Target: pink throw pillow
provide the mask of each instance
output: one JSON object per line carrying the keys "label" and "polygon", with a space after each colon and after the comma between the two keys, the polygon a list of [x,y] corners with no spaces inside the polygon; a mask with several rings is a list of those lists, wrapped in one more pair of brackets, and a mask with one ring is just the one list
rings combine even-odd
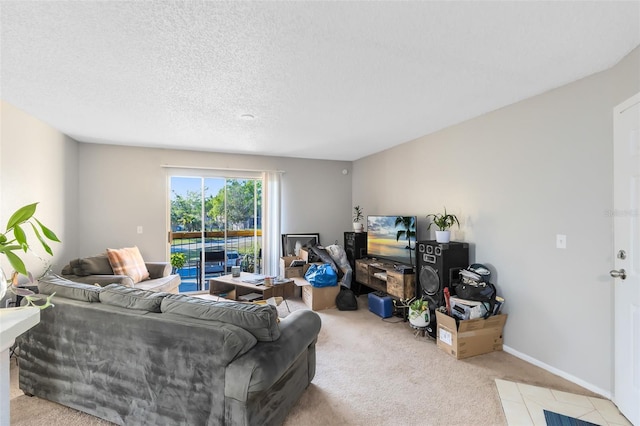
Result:
{"label": "pink throw pillow", "polygon": [[139,250],[137,246],[119,249],[107,249],[107,255],[111,266],[115,275],[127,275],[136,283],[149,279],[149,273]]}

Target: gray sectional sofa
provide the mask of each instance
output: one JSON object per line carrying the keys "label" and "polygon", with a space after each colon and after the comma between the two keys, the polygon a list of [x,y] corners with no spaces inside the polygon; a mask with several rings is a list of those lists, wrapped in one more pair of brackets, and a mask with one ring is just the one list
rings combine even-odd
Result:
{"label": "gray sectional sofa", "polygon": [[135,284],[128,275],[115,275],[106,253],[97,255],[74,259],[62,269],[61,276],[75,282],[90,284],[98,284],[102,286],[114,283],[129,287],[133,287],[145,290],[158,291],[176,293],[181,282],[179,275],[171,274],[171,266],[169,262],[144,262],[151,278]]}
{"label": "gray sectional sofa", "polygon": [[103,287],[71,282],[58,276],[48,276],[39,280],[40,297],[54,293],[54,307],[43,310],[39,324],[18,338],[19,386],[27,395],[35,395],[122,425],[277,425],[282,423],[316,373],[315,345],[321,325],[320,317],[311,310],[295,311],[279,321],[275,307],[227,301],[217,302],[183,295],[152,292],[114,284]]}

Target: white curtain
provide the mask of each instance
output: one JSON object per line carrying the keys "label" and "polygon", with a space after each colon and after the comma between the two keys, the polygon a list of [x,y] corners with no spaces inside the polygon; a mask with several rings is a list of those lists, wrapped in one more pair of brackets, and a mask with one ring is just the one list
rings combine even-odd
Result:
{"label": "white curtain", "polygon": [[270,276],[277,276],[279,272],[280,246],[281,230],[280,224],[281,214],[281,172],[274,171],[272,172],[263,172],[262,224],[262,238],[263,274]]}

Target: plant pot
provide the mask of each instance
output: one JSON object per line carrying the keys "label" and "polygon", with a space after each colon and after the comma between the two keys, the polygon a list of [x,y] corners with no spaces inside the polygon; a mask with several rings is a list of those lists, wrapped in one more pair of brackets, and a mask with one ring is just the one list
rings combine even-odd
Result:
{"label": "plant pot", "polygon": [[353,224],[353,228],[354,232],[358,233],[363,232],[364,225],[363,224],[358,222],[354,222]]}
{"label": "plant pot", "polygon": [[422,328],[427,327],[430,321],[429,313],[429,309],[419,312],[409,308],[409,312],[408,317],[409,321],[412,326]]}
{"label": "plant pot", "polygon": [[449,229],[444,231],[435,231],[436,237],[436,241],[439,243],[449,243],[450,241],[450,233]]}

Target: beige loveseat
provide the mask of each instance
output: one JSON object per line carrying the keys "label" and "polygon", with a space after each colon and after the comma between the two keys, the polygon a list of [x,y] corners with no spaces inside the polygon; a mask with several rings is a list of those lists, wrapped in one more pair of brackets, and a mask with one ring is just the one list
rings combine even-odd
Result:
{"label": "beige loveseat", "polygon": [[113,270],[109,261],[107,254],[103,253],[98,255],[75,259],[63,268],[61,272],[62,277],[75,282],[90,284],[97,284],[104,287],[109,284],[116,283],[124,286],[137,288],[145,290],[178,293],[178,288],[181,282],[179,275],[175,275],[171,274],[171,265],[167,262],[145,262],[149,275],[149,279],[136,283],[129,275],[116,275]]}

